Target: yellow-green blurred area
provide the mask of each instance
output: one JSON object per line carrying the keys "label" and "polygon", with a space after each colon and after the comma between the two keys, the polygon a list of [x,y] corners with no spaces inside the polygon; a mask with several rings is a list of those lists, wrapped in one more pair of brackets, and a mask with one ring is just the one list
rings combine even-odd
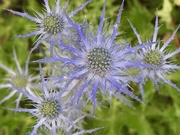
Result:
{"label": "yellow-green blurred area", "polygon": [[[86,130],[98,127],[105,127],[102,129],[92,134],[95,135],[180,135],[180,92],[169,86],[164,84],[159,84],[161,91],[157,91],[151,81],[148,80],[146,85],[144,85],[145,93],[145,102],[141,103],[131,99],[135,109],[125,106],[121,103],[113,99],[111,105],[108,103],[102,107],[96,110],[96,116],[98,119],[85,118],[84,126]],[[127,20],[128,18],[137,29],[141,36],[143,41],[145,41],[151,37],[154,30],[155,14],[158,13],[159,19],[159,25],[162,25],[159,31],[158,37],[162,42],[167,40],[180,23],[180,0],[125,0],[124,9],[122,15],[122,19],[118,30],[123,33],[123,37],[126,37],[132,45],[137,45],[137,40]],[[32,48],[37,37],[33,37],[22,39],[14,39],[15,36],[28,33],[36,28],[35,24],[27,19],[13,14],[5,10],[7,8],[22,12],[26,12],[33,16],[35,11],[43,12],[44,6],[44,0],[0,0],[0,62],[14,70],[16,66],[13,60],[13,47],[16,49],[18,58],[21,65],[24,65],[29,51]],[[24,135],[31,130],[33,125],[36,123],[36,119],[33,119],[30,114],[22,113],[16,113],[6,110],[6,108],[15,108],[15,101],[16,97],[15,97],[0,105],[0,135]],[[94,0],[81,11],[73,17],[73,20],[81,23],[85,20],[96,28],[98,24],[101,13],[104,0]],[[107,5],[106,12],[107,21],[113,23],[115,19],[122,0],[106,0]],[[168,51],[177,49],[180,45],[180,30],[179,30],[170,46]],[[68,12],[70,12],[77,7],[86,0],[69,0]],[[176,71],[168,78],[180,88],[180,71]],[[5,83],[4,78],[9,76],[4,70],[0,69],[0,83]],[[35,60],[41,57],[38,49],[31,54],[31,60]],[[0,89],[0,100],[10,92],[6,89]],[[140,94],[137,83],[132,85],[134,93],[140,97]],[[180,63],[180,56],[179,54],[172,58],[173,63]],[[22,107],[27,107],[27,101],[23,100],[20,105]],[[36,67],[36,65],[30,65],[30,72],[32,73]],[[55,0],[49,0],[51,6],[55,5]],[[61,0],[61,5],[65,4],[66,0]],[[40,47],[44,47],[41,43]]]}

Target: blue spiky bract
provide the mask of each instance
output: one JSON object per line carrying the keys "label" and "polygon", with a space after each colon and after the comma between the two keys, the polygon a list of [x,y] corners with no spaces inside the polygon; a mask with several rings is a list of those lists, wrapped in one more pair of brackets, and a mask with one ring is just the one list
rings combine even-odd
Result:
{"label": "blue spiky bract", "polygon": [[[50,130],[53,135],[57,135],[57,129],[59,128],[66,133],[70,132],[69,129],[71,129],[73,133],[75,131],[73,130],[86,131],[79,127],[78,127],[74,121],[70,119],[70,118],[72,114],[79,111],[69,105],[71,101],[63,99],[65,95],[64,94],[64,90],[58,91],[54,88],[48,89],[47,83],[44,78],[41,66],[40,67],[41,85],[41,89],[40,93],[36,92],[36,95],[32,95],[23,89],[16,86],[12,83],[11,85],[19,92],[26,96],[32,103],[30,104],[35,108],[30,109],[24,108],[9,108],[9,110],[11,110],[19,112],[27,112],[32,114],[32,116],[37,117],[38,121],[36,125],[34,126],[32,132],[29,134],[32,135],[37,134],[38,132],[39,127],[45,127],[49,130]],[[98,128],[96,129],[89,130],[89,132],[98,130]]]}
{"label": "blue spiky bract", "polygon": [[[98,28],[95,34],[91,29],[89,33],[83,29],[83,25],[79,26],[78,24],[72,22],[70,18],[67,16],[68,21],[78,34],[80,39],[79,46],[78,48],[72,46],[70,42],[68,47],[64,42],[58,42],[50,41],[50,43],[70,52],[73,54],[71,58],[64,57],[56,52],[56,57],[46,58],[36,62],[46,62],[44,63],[53,62],[63,62],[65,67],[67,65],[72,65],[72,69],[67,79],[71,80],[76,79],[74,80],[79,80],[79,88],[76,90],[77,100],[78,103],[81,96],[82,96],[83,92],[88,93],[93,105],[93,111],[95,110],[96,102],[96,95],[100,89],[101,93],[107,93],[110,95],[120,93],[120,95],[123,93],[139,101],[141,100],[131,92],[128,87],[129,76],[125,76],[120,74],[125,74],[129,67],[141,68],[142,66],[149,67],[149,65],[132,62],[126,59],[126,55],[129,54],[134,53],[138,50],[142,48],[147,47],[153,43],[141,44],[135,47],[130,47],[128,43],[124,44],[120,42],[121,43],[114,43],[118,33],[118,28],[121,18],[121,14],[123,9],[124,1],[123,1],[119,10],[115,24],[113,26],[113,32],[110,34],[104,34],[103,30],[103,26],[106,19],[105,16],[105,9],[106,3],[104,3],[103,9]],[[63,78],[59,76],[59,80],[62,80]],[[88,25],[84,24],[84,28]]]}
{"label": "blue spiky bract", "polygon": [[[57,0],[55,8],[50,9],[50,4],[49,6],[48,0],[44,0],[45,6],[45,13],[41,13],[36,11],[35,13],[37,17],[34,17],[25,12],[23,13],[16,11],[14,11],[10,9],[5,9],[8,11],[12,13],[26,18],[36,23],[38,27],[35,31],[29,33],[24,35],[19,35],[15,37],[18,38],[24,38],[29,37],[33,35],[38,35],[39,37],[37,40],[36,44],[34,46],[31,50],[31,52],[36,49],[41,42],[47,40],[51,39],[52,40],[60,40],[64,38],[62,37],[66,37],[73,36],[71,31],[71,27],[68,22],[66,18],[65,14],[67,15],[71,18],[85,6],[90,2],[93,0],[89,0],[70,13],[68,14],[66,13],[66,9],[69,1],[68,0],[62,8],[60,8],[60,0]],[[52,50],[52,46],[49,47],[50,51]]]}
{"label": "blue spiky bract", "polygon": [[[157,39],[158,31],[160,27],[158,27],[158,15],[156,15],[156,18],[154,32],[152,40],[148,40],[147,42],[156,42],[147,48],[144,48],[139,52],[138,57],[137,56],[139,62],[153,65],[159,67],[159,69],[154,69],[153,67],[149,69],[145,68],[140,71],[138,75],[137,80],[133,80],[136,81],[140,84],[139,85],[143,101],[144,99],[144,92],[143,85],[145,82],[146,78],[150,78],[153,82],[158,90],[159,90],[159,87],[158,82],[160,82],[162,81],[167,84],[173,87],[179,91],[180,91],[180,88],[179,88],[169,80],[168,81],[167,74],[168,74],[175,70],[179,70],[180,68],[180,66],[176,65],[175,65],[171,62],[168,59],[180,52],[180,48],[172,52],[167,53],[166,47],[167,47],[174,38],[174,37],[180,26],[178,26],[171,36],[170,36],[168,40],[164,42],[162,46],[160,45],[160,41]],[[133,25],[132,25],[130,21],[129,20],[130,25],[134,32],[140,44],[143,43],[140,37],[140,36]]]}

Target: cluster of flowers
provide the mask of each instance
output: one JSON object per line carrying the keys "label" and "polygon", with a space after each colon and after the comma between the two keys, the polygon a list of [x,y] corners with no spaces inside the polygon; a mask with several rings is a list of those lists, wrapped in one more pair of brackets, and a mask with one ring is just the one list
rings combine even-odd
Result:
{"label": "cluster of flowers", "polygon": [[[44,0],[45,6],[45,13],[35,12],[36,18],[24,12],[24,13],[6,9],[12,13],[29,19],[37,24],[37,30],[24,35],[17,36],[17,38],[25,38],[34,35],[40,35],[35,45],[31,50],[31,52],[39,47],[38,45],[43,42],[49,45],[46,49],[50,52],[50,56],[36,61],[39,65],[40,77],[31,75],[28,72],[30,53],[26,62],[25,71],[21,68],[14,49],[14,58],[18,69],[18,73],[13,71],[1,63],[0,68],[5,70],[13,76],[7,79],[8,83],[6,84],[0,84],[0,88],[10,88],[13,90],[10,94],[0,101],[2,103],[10,98],[17,92],[19,95],[16,101],[16,108],[9,108],[9,110],[20,112],[28,112],[38,119],[36,124],[28,134],[32,135],[41,134],[55,135],[60,134],[65,134],[76,135],[93,132],[101,128],[86,130],[83,129],[83,118],[91,115],[82,111],[87,108],[87,104],[92,104],[92,111],[94,116],[96,107],[101,102],[98,97],[102,97],[103,100],[110,101],[112,96],[123,102],[127,105],[132,106],[127,97],[128,96],[140,102],[144,101],[144,95],[143,84],[145,84],[147,78],[151,78],[158,90],[158,83],[162,81],[180,91],[180,89],[165,76],[175,70],[179,70],[180,66],[172,64],[168,59],[176,54],[180,52],[180,48],[172,52],[167,53],[166,48],[173,39],[179,27],[175,30],[169,39],[162,45],[160,40],[157,40],[158,31],[160,27],[158,25],[158,17],[156,14],[154,33],[152,38],[145,42],[142,41],[139,34],[128,19],[129,23],[138,40],[139,45],[132,47],[126,39],[125,42],[118,41],[117,37],[119,33],[118,31],[118,27],[120,23],[124,2],[124,0],[121,5],[115,22],[112,26],[112,31],[110,25],[108,28],[103,26],[106,20],[105,16],[106,2],[104,2],[102,12],[97,30],[96,30],[86,22],[80,23],[73,22],[71,18],[92,0],[89,0],[80,6],[80,7],[68,14],[66,10],[68,2],[62,7],[60,7],[60,0],[56,0],[56,7],[51,9],[48,3],[48,0]],[[130,81],[138,84],[141,91],[142,99],[139,98],[133,93],[129,84]],[[20,108],[19,104],[23,95],[30,101],[33,108]],[[50,74],[47,78],[44,78],[43,72],[42,63],[51,63]],[[136,70],[136,73],[132,74],[129,72]],[[38,79],[40,83],[36,83]]]}

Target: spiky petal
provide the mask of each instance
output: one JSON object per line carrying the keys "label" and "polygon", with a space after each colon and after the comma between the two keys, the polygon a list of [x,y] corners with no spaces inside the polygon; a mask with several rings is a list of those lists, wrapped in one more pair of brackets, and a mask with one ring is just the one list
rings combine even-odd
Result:
{"label": "spiky petal", "polygon": [[[160,27],[158,25],[158,15],[156,15],[156,18],[154,32],[152,42],[157,42],[146,48],[142,49],[138,55],[138,61],[141,61],[139,62],[157,66],[160,69],[151,68],[149,69],[145,68],[140,71],[136,80],[139,84],[140,89],[143,100],[144,100],[144,92],[143,85],[145,82],[146,78],[150,78],[153,82],[157,89],[159,89],[158,85],[159,84],[157,83],[162,81],[167,84],[173,87],[177,90],[180,91],[180,88],[179,88],[169,80],[167,80],[169,79],[165,76],[175,70],[180,70],[180,66],[172,64],[168,59],[173,56],[180,52],[180,48],[172,52],[167,53],[165,49],[174,38],[174,37],[178,30],[180,26],[180,24],[172,34],[168,40],[164,42],[162,46],[160,48],[160,42],[157,38],[158,34],[158,31]],[[129,22],[131,27],[135,34],[137,38],[139,43],[142,43],[140,36],[133,25],[132,25],[130,21]],[[147,42],[151,42],[150,38]]]}
{"label": "spiky petal", "polygon": [[[46,10],[44,14],[40,14],[42,13],[36,11],[35,14],[36,12],[37,17],[34,17],[25,12],[23,13],[16,11],[14,11],[10,9],[5,9],[8,11],[16,15],[18,15],[28,19],[36,23],[38,28],[34,31],[24,35],[19,35],[15,37],[18,38],[25,38],[29,37],[33,35],[38,35],[39,37],[36,42],[34,46],[31,50],[31,52],[36,49],[41,42],[47,40],[51,39],[52,40],[61,40],[70,36],[74,36],[70,33],[72,33],[70,29],[71,27],[68,22],[65,16],[66,12],[66,9],[68,5],[68,0],[66,3],[61,9],[59,5],[60,4],[60,0],[57,0],[56,3],[56,7],[55,11],[54,8],[50,9],[50,4],[49,6],[48,0],[44,0]],[[67,14],[70,18],[72,17],[90,2],[93,0],[88,0],[88,1],[79,6],[78,8],[73,11],[69,14]],[[50,51],[52,51],[50,46]]]}

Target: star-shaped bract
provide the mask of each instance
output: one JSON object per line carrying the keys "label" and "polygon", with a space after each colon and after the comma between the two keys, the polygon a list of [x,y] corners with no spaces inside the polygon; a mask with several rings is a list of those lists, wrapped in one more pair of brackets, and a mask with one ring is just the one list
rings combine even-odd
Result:
{"label": "star-shaped bract", "polygon": [[[40,66],[41,86],[42,86],[39,95],[37,91],[35,95],[32,95],[28,93],[28,92],[23,89],[16,86],[12,83],[10,84],[17,89],[17,91],[25,95],[31,102],[31,104],[34,108],[29,109],[27,108],[10,108],[7,110],[11,110],[19,112],[27,112],[32,114],[32,116],[36,117],[38,120],[37,124],[34,127],[30,135],[33,135],[38,133],[38,128],[41,127],[46,127],[53,135],[57,135],[57,131],[59,127],[64,133],[74,132],[77,132],[77,134],[86,133],[90,133],[95,131],[99,129],[100,128],[97,128],[89,130],[84,130],[76,125],[78,123],[78,119],[71,119],[72,114],[78,113],[78,110],[70,106],[71,99],[67,98],[68,99],[65,98],[66,94],[64,93],[65,89],[63,88],[59,91],[52,87],[48,90],[47,83],[44,78],[41,66]],[[76,133],[73,134],[76,135]]]}
{"label": "star-shaped bract", "polygon": [[29,54],[28,57],[26,61],[25,69],[23,70],[20,65],[18,61],[17,56],[14,48],[13,52],[14,56],[14,60],[16,64],[17,68],[18,71],[14,71],[9,68],[1,63],[0,64],[0,68],[1,68],[8,72],[8,73],[12,76],[3,80],[5,80],[8,82],[5,84],[0,84],[0,88],[2,89],[3,88],[7,88],[11,90],[12,90],[9,95],[3,98],[0,102],[0,104],[1,104],[6,101],[10,99],[12,97],[17,93],[19,94],[19,95],[16,101],[16,107],[18,107],[23,94],[22,93],[18,93],[18,91],[10,84],[12,83],[17,87],[21,88],[25,90],[27,90],[27,93],[28,91],[31,95],[35,95],[34,94],[32,90],[34,84],[33,83],[34,81],[38,79],[38,77],[37,76],[33,76],[28,73],[28,68],[30,56]]}
{"label": "star-shaped bract", "polygon": [[[96,100],[97,100],[96,95],[99,89],[104,93],[112,93],[116,94],[117,92],[122,93],[128,95],[137,100],[140,101],[138,97],[133,94],[128,88],[128,76],[124,76],[119,73],[125,74],[129,67],[133,67],[140,68],[143,66],[149,68],[150,66],[145,64],[143,65],[140,63],[133,62],[126,60],[126,54],[134,53],[141,48],[146,47],[153,43],[141,44],[135,47],[130,47],[127,42],[126,47],[121,47],[122,43],[114,43],[118,33],[118,26],[120,22],[122,10],[123,10],[124,1],[123,1],[119,10],[115,24],[113,26],[113,30],[112,34],[105,34],[103,31],[103,27],[105,20],[105,9],[106,3],[104,3],[102,14],[100,18],[100,22],[96,34],[92,31],[88,32],[91,34],[86,33],[78,24],[72,22],[70,18],[67,16],[69,22],[78,34],[81,41],[79,48],[75,48],[70,45],[68,46],[62,42],[58,42],[50,41],[51,44],[56,45],[62,48],[62,50],[67,50],[73,54],[71,58],[64,57],[60,56],[56,51],[56,57],[47,58],[36,61],[46,63],[51,62],[55,62],[59,61],[64,63],[64,66],[68,65],[72,65],[73,67],[71,71],[67,77],[68,80],[75,79],[79,79],[79,83],[80,87],[76,91],[75,89],[78,99],[78,103],[83,91],[89,90],[87,86],[91,86],[91,99],[93,106],[93,110],[95,110]],[[63,77],[60,77],[56,80],[63,80]]]}
{"label": "star-shaped bract", "polygon": [[[169,80],[168,79],[166,76],[167,74],[171,74],[173,70],[180,70],[180,66],[173,64],[168,59],[180,52],[180,48],[172,52],[167,53],[166,48],[174,38],[174,37],[180,26],[178,26],[169,39],[166,41],[164,43],[161,47],[160,45],[160,41],[157,40],[158,31],[160,27],[158,27],[158,15],[156,15],[156,18],[154,32],[152,41],[150,40],[146,41],[149,42],[156,42],[147,48],[143,48],[139,53],[137,59],[138,57],[138,61],[139,61],[142,63],[153,65],[160,68],[151,68],[149,69],[145,68],[141,70],[140,71],[137,78],[139,79],[135,80],[138,82],[143,100],[144,100],[144,93],[143,84],[145,83],[145,79],[148,78],[149,78],[152,80],[158,90],[158,83],[161,79],[164,83],[168,84],[173,87],[179,91],[180,91],[180,88],[179,88]],[[141,44],[143,43],[140,37],[140,36],[133,25],[132,25],[130,21],[129,22],[138,40],[139,44]]]}
{"label": "star-shaped bract", "polygon": [[[36,11],[36,17],[34,17],[25,12],[23,13],[16,11],[11,10],[9,9],[5,9],[15,14],[24,17],[36,23],[38,28],[34,31],[27,34],[23,35],[16,36],[16,38],[25,38],[34,35],[38,35],[39,37],[36,43],[32,49],[31,48],[31,52],[36,49],[41,42],[47,40],[47,39],[56,40],[62,40],[62,39],[64,36],[69,37],[67,36],[72,36],[71,27],[68,22],[65,15],[66,14],[66,10],[69,1],[67,1],[65,5],[61,8],[60,7],[60,0],[57,0],[55,10],[53,7],[51,10],[48,1],[49,0],[44,0],[45,6],[45,13],[42,14],[42,13]],[[93,0],[88,0],[88,1],[84,3],[79,7],[67,15],[71,18],[85,6],[90,2]],[[50,52],[52,49],[52,45],[50,48]]]}

